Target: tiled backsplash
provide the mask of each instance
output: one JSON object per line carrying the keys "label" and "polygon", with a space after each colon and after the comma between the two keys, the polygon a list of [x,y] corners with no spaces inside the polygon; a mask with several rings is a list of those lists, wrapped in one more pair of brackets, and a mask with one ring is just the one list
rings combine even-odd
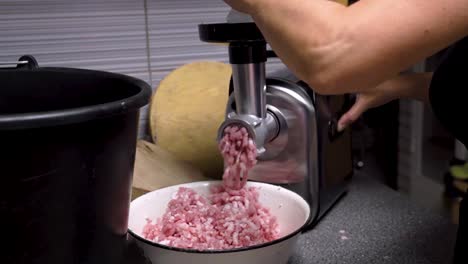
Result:
{"label": "tiled backsplash", "polygon": [[[227,62],[227,49],[223,46],[208,45],[199,41],[197,27],[198,23],[223,22],[230,8],[221,0],[82,0],[78,1],[68,0],[0,0],[0,61],[13,61],[25,54],[30,54],[36,57],[41,66],[75,67],[109,71],[127,74],[141,79],[156,87],[161,79],[171,71],[184,64],[199,60],[213,60]],[[140,137],[147,137],[147,108],[142,110],[140,125]],[[267,67],[274,69],[279,62],[275,61]]]}

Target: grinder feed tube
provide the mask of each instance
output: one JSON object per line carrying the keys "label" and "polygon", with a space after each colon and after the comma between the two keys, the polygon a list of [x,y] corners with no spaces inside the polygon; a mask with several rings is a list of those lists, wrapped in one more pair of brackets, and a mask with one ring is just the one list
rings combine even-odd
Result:
{"label": "grinder feed tube", "polygon": [[262,41],[243,41],[230,43],[229,50],[230,61],[233,71],[233,87],[235,106],[235,112],[228,112],[226,120],[221,127],[219,131],[219,139],[223,138],[226,127],[235,126],[245,128],[249,135],[255,143],[257,150],[257,154],[261,158],[265,151],[264,145],[273,139],[279,133],[279,126],[277,120],[272,113],[267,112],[266,101],[266,84],[265,63],[267,59],[266,42]]}
{"label": "grinder feed tube", "polygon": [[252,64],[232,64],[234,93],[236,104],[236,111],[238,115],[252,115],[261,119],[266,118],[266,96],[265,73],[265,63],[258,63]]}
{"label": "grinder feed tube", "polygon": [[230,121],[240,122],[236,125],[245,127],[253,139],[254,139],[258,149],[258,154],[264,153],[263,145],[273,139],[278,133],[278,126],[276,120],[271,113],[267,113],[266,102],[265,65],[264,62],[259,63],[239,64],[232,64],[233,76],[233,89],[235,105],[235,114],[231,112]]}
{"label": "grinder feed tube", "polygon": [[237,190],[242,188],[247,181],[249,171],[257,163],[257,156],[261,156],[265,151],[264,144],[270,141],[277,135],[279,127],[275,117],[271,114],[267,113],[266,102],[266,76],[265,72],[266,52],[266,43],[262,41],[256,42],[247,42],[231,43],[229,48],[230,60],[233,72],[232,81],[235,105],[234,111],[228,111],[226,120],[220,128],[219,133],[219,138],[220,142],[219,147],[225,161],[225,171],[223,177],[224,184],[228,188]]}

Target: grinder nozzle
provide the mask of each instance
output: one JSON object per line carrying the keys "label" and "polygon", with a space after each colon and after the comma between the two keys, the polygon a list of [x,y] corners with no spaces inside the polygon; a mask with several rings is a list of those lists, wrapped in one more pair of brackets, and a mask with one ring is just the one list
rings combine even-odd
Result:
{"label": "grinder nozzle", "polygon": [[255,116],[249,115],[238,115],[234,113],[230,114],[220,127],[218,131],[218,143],[224,136],[226,128],[232,126],[236,126],[241,127],[246,129],[249,136],[254,142],[256,146],[257,150],[257,154],[260,158],[265,152],[265,144],[273,140],[278,134],[280,129],[279,124],[273,113],[268,112],[265,118],[262,119]]}

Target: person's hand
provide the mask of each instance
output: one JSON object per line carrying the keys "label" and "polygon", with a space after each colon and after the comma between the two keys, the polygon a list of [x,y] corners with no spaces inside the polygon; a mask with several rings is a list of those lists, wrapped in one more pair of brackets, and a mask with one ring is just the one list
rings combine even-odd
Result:
{"label": "person's hand", "polygon": [[338,122],[338,131],[343,131],[347,127],[356,121],[363,113],[369,109],[377,107],[385,104],[395,99],[399,98],[399,87],[394,85],[390,80],[381,84],[373,89],[369,91],[363,92],[357,95],[356,101],[352,107],[342,116]]}
{"label": "person's hand", "polygon": [[259,0],[224,0],[224,2],[225,2],[234,9],[241,12],[245,13],[250,14],[254,8],[254,7],[258,5]]}
{"label": "person's hand", "polygon": [[350,110],[343,115],[338,122],[338,130],[341,131],[354,122],[368,109],[377,107],[396,99],[405,98],[418,100],[427,103],[429,102],[429,89],[433,75],[430,71],[426,73],[417,73],[401,75],[396,78],[385,81],[373,89],[362,92],[359,94],[355,103]]}

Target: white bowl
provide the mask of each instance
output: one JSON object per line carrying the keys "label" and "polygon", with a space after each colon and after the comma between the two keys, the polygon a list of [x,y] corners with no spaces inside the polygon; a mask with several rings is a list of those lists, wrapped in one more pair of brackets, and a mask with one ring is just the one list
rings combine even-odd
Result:
{"label": "white bowl", "polygon": [[180,263],[203,264],[248,264],[253,263],[264,264],[285,264],[291,256],[299,235],[306,225],[310,216],[310,208],[306,201],[297,194],[281,187],[269,184],[252,182],[248,182],[247,186],[258,187],[260,203],[270,209],[271,214],[277,217],[280,230],[280,238],[271,242],[250,247],[229,250],[205,251],[175,248],[159,244],[145,239],[141,234],[147,218],[154,220],[162,216],[168,203],[181,186],[194,189],[198,193],[205,195],[209,193],[210,185],[215,184],[221,184],[221,181],[205,181],[173,186],[157,190],[146,194],[131,202],[129,218],[129,232],[143,251],[146,257],[155,264],[176,264]]}

